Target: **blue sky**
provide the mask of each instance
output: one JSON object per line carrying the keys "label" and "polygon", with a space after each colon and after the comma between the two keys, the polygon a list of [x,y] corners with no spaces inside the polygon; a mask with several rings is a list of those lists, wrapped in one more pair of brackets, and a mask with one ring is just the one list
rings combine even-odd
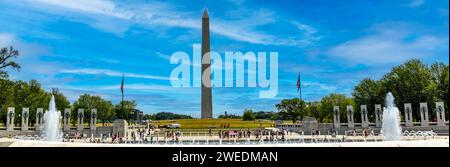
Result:
{"label": "blue sky", "polygon": [[166,111],[199,116],[200,106],[200,88],[172,88],[168,79],[173,68],[177,66],[169,64],[169,57],[173,52],[182,51],[192,54],[192,44],[199,44],[201,40],[201,17],[203,9],[208,9],[211,23],[211,50],[222,54],[226,51],[278,52],[279,64],[279,91],[276,97],[265,99],[258,98],[259,88],[213,88],[214,114],[220,114],[224,112],[240,114],[246,108],[257,110],[275,110],[274,105],[284,98],[298,97],[295,85],[298,73],[302,73],[303,96],[307,101],[318,100],[329,93],[342,93],[350,95],[353,88],[360,80],[367,77],[378,79],[393,66],[412,58],[418,58],[428,63],[439,61],[448,64],[449,46],[449,17],[448,0],[410,0],[362,1],[358,0],[338,1],[264,1],[238,0],[200,1],[149,1],[138,0],[122,1],[97,0],[0,0],[0,47],[13,45],[22,53],[18,61],[22,66],[21,72],[11,72],[11,78],[17,80],[38,79],[45,89],[58,88],[65,93],[71,102],[75,101],[80,94],[87,93],[99,95],[116,103],[120,100],[120,83],[122,74],[126,75],[125,86],[125,99],[138,102],[138,108],[148,113]]}

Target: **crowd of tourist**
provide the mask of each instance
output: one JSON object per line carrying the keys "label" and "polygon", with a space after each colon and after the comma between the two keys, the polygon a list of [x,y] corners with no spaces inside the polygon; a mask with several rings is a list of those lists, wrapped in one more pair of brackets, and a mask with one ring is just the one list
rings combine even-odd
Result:
{"label": "crowd of tourist", "polygon": [[[180,130],[176,129],[160,129],[150,126],[141,126],[137,127],[130,127],[127,137],[121,137],[117,134],[102,134],[100,139],[95,139],[93,136],[89,138],[86,134],[78,133],[80,132],[75,133],[71,139],[79,140],[84,139],[84,141],[94,143],[140,143],[138,142],[153,143],[159,141],[180,141],[180,137],[185,135]],[[261,141],[284,141],[286,135],[291,135],[292,131],[288,128],[258,128],[252,129],[248,128],[246,129],[232,130],[226,129],[230,124],[222,124],[220,129],[213,133],[211,128],[206,132],[204,134],[210,137],[212,136],[216,136],[220,139],[225,140],[250,139],[250,138]],[[365,137],[374,136],[374,131],[370,129],[362,129],[361,135]],[[321,136],[321,132],[317,127],[316,129],[312,129],[310,135],[313,137],[317,137]],[[328,134],[334,139],[338,134],[338,130],[333,128],[328,130]],[[354,137],[358,136],[357,130],[353,129],[344,133],[345,135],[349,135]],[[65,141],[71,141],[69,136],[66,133]],[[304,137],[304,132],[300,131],[300,136]],[[188,136],[192,136],[192,132],[189,132]],[[201,136],[199,132],[197,136]],[[106,140],[110,138],[112,140]]]}

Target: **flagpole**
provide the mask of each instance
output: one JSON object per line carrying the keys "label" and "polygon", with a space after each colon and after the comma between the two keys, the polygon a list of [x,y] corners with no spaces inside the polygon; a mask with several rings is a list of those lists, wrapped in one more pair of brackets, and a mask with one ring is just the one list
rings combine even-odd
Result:
{"label": "flagpole", "polygon": [[299,87],[299,97],[301,101],[302,99],[302,95],[301,91],[302,93],[301,86],[301,77],[299,72],[299,78],[300,82]]}
{"label": "flagpole", "polygon": [[301,112],[303,112],[303,105],[302,101],[301,86],[301,78],[300,73],[299,71],[298,78],[298,83],[297,84],[299,93],[300,105]]}
{"label": "flagpole", "polygon": [[122,86],[121,89],[122,87],[121,91],[122,95],[121,100],[122,116],[122,119],[125,119],[124,103],[123,104],[124,98],[124,87],[123,89],[124,85],[124,76],[123,74],[122,82]]}

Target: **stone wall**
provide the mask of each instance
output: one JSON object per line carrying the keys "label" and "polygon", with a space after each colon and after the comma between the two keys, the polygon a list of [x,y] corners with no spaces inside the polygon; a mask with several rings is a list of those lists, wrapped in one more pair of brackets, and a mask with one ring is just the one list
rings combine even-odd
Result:
{"label": "stone wall", "polygon": [[[430,123],[430,126],[422,127],[424,126],[408,126],[402,125],[402,130],[406,130],[411,131],[411,130],[420,131],[428,131],[432,130],[439,135],[449,135],[449,128],[448,121],[446,125],[447,126],[437,126],[436,123]],[[369,124],[369,127],[362,127],[361,123],[356,123],[355,122],[354,127],[348,127],[346,123],[341,123],[340,127],[336,129],[338,132],[338,134],[344,134],[346,130],[347,131],[351,132],[354,128],[358,133],[360,133],[365,129],[369,130],[373,130],[377,135],[381,129],[380,127],[376,127],[376,123]],[[298,133],[303,131],[306,135],[310,135],[311,133],[311,129],[309,129],[301,124],[297,124],[295,125],[278,125],[275,127],[282,129],[288,129],[291,131],[296,132]],[[332,130],[334,127],[333,123],[319,123],[317,126],[320,132],[320,134],[328,134],[328,131]],[[416,125],[421,123],[413,123],[416,124]]]}
{"label": "stone wall", "polygon": [[[17,127],[13,130],[15,131],[8,131],[0,129],[0,137],[7,137],[10,135],[32,135],[32,136],[36,135],[40,135],[41,131],[37,131],[33,128],[30,127],[30,129],[26,131],[22,131],[20,127]],[[99,134],[107,135],[111,133],[112,133],[113,126],[98,126],[100,127],[96,127],[96,130],[92,130],[89,128],[84,128],[81,133],[87,134],[89,138],[90,137],[92,133],[95,137],[99,137],[101,135]],[[63,131],[64,135],[69,134],[69,136],[72,136],[76,134],[78,128],[74,127],[69,130]]]}

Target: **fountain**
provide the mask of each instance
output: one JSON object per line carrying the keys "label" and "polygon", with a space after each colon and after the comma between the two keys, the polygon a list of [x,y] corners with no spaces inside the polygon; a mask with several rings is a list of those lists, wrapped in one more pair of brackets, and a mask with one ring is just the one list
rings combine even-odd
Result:
{"label": "fountain", "polygon": [[49,111],[45,112],[44,116],[44,120],[43,138],[46,141],[62,141],[62,138],[63,134],[61,131],[60,120],[61,114],[60,112],[56,110],[55,100],[53,95],[52,94],[51,100],[49,104]]}
{"label": "fountain", "polygon": [[394,98],[391,92],[389,92],[386,97],[386,106],[387,107],[383,108],[382,125],[381,133],[384,137],[384,141],[390,141],[399,140],[402,132],[400,125],[400,117],[398,108],[394,106]]}

